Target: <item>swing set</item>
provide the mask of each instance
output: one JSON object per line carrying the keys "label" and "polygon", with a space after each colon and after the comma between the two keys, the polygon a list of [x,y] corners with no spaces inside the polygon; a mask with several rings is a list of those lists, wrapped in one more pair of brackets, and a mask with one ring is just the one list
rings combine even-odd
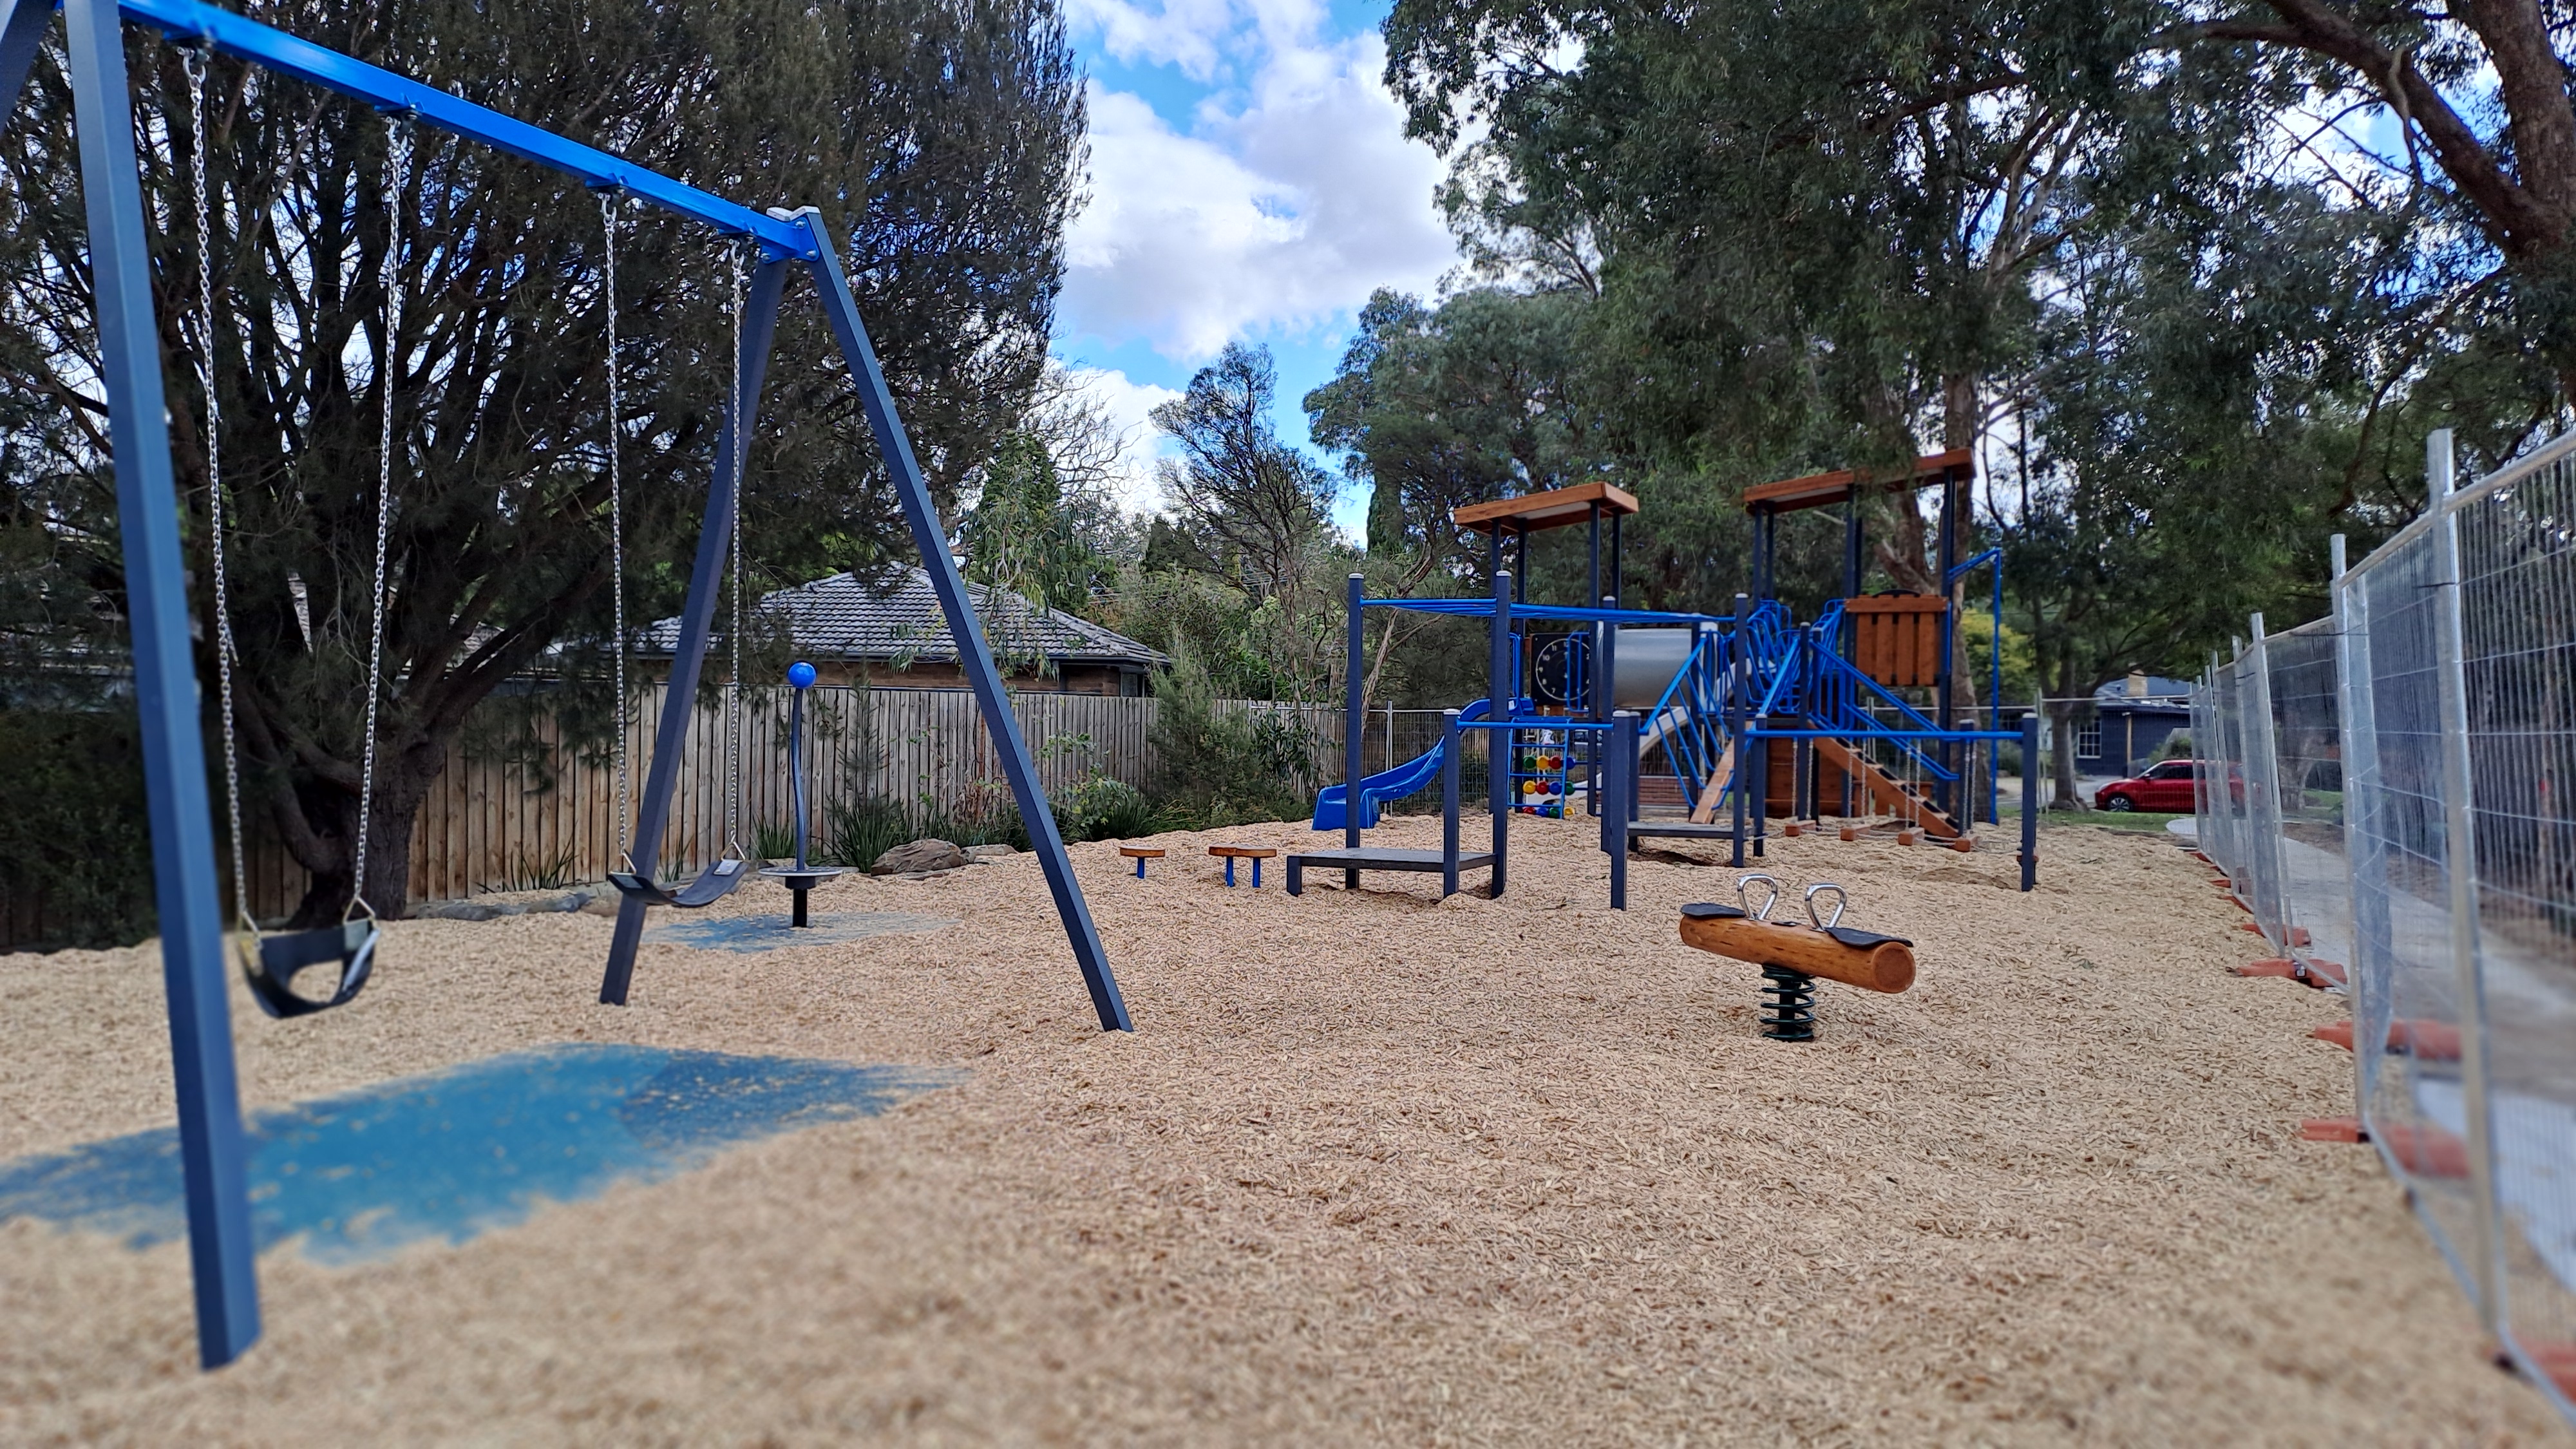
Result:
{"label": "swing set", "polygon": [[[414,127],[425,125],[570,176],[601,195],[608,248],[611,528],[616,591],[620,912],[598,999],[625,1003],[648,905],[706,906],[750,874],[741,841],[739,504],[745,449],[790,268],[801,264],[814,283],[1017,803],[1103,1030],[1133,1029],[981,627],[972,609],[830,235],[817,208],[755,210],[198,0],[0,0],[0,129],[14,111],[58,5],[63,14],[123,559],[178,1112],[178,1130],[201,1363],[211,1369],[238,1358],[260,1334],[244,1131],[226,993],[228,973],[182,544],[122,28],[130,20],[187,50],[191,105],[202,117],[204,54],[217,52],[360,101],[388,116],[387,352],[399,343],[401,194]],[[614,277],[618,208],[631,200],[698,222],[735,241],[732,381],[651,766],[628,838],[623,510]],[[195,379],[207,395],[217,679],[243,970],[254,997],[271,1016],[302,1016],[347,1003],[366,985],[381,937],[363,892],[383,669],[387,553],[394,487],[393,368],[378,360],[382,403],[359,827],[352,846],[354,898],[338,926],[264,936],[249,917],[242,878],[240,774],[233,724],[233,645],[210,347]],[[728,839],[723,857],[675,889],[659,885],[656,868],[723,574],[732,573]],[[212,210],[200,150],[191,170],[199,239],[207,235]],[[328,997],[304,997],[291,988],[304,970],[337,964]],[[216,278],[201,240],[195,303],[213,321]],[[798,870],[778,873],[791,890],[815,881],[799,852]]]}

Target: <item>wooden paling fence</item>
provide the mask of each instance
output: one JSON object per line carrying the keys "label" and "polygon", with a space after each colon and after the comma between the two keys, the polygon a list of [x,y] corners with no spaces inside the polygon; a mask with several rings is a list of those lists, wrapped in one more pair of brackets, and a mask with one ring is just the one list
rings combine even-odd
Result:
{"label": "wooden paling fence", "polygon": [[[415,902],[601,881],[622,857],[614,753],[605,739],[569,744],[544,694],[489,699],[449,755],[414,820],[408,895]],[[817,686],[807,692],[809,783],[814,847],[826,849],[837,810],[871,802],[900,811],[911,826],[991,818],[1009,808],[1008,787],[970,691]],[[1015,695],[1013,709],[1051,794],[1096,774],[1146,788],[1154,766],[1149,740],[1159,710],[1155,699],[1033,692]],[[668,871],[691,872],[724,852],[728,831],[724,707],[711,696],[694,707],[660,864]],[[742,847],[748,855],[782,843],[793,819],[787,764],[789,689],[761,687],[744,693]],[[265,922],[291,915],[307,890],[307,873],[253,819],[247,874],[253,912]],[[65,906],[38,892],[0,892],[0,952],[60,941]],[[1297,716],[1315,744],[1314,779],[1339,778],[1341,712],[1329,706],[1235,701],[1233,708]],[[629,798],[640,801],[666,687],[640,688],[629,722]],[[1370,769],[1390,744],[1373,734]]]}
{"label": "wooden paling fence", "polygon": [[[620,856],[615,763],[607,744],[568,748],[552,718],[535,711],[505,744],[476,735],[453,749],[415,822],[409,892],[413,900],[456,899],[483,892],[547,887],[602,879]],[[818,846],[835,802],[884,801],[914,818],[971,816],[1009,798],[997,756],[970,691],[817,686],[806,693],[810,803]],[[1059,790],[1097,773],[1143,788],[1152,766],[1147,742],[1157,708],[1151,698],[1029,692],[1013,696],[1014,710],[1046,789]],[[720,699],[702,699],[694,710],[660,860],[666,869],[688,872],[724,853],[728,832],[725,710]],[[758,688],[743,693],[741,849],[757,854],[764,824],[775,835],[793,823],[787,763],[790,689]],[[289,912],[305,889],[305,876],[280,847],[254,848],[250,892],[263,919]],[[641,688],[629,725],[629,796],[640,801],[666,687]]]}

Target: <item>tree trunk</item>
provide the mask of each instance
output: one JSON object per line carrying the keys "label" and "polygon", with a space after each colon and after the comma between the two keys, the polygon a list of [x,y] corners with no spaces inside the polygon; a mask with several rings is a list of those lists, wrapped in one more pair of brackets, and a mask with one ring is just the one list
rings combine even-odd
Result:
{"label": "tree trunk", "polygon": [[2071,697],[2074,686],[2071,661],[2061,661],[2059,669],[2058,700],[2047,704],[2052,736],[2051,762],[2052,798],[2048,808],[2080,811],[2090,808],[2080,796],[2075,765],[2075,742],[2074,723],[2079,704]]}
{"label": "tree trunk", "polygon": [[[443,771],[447,750],[445,740],[422,740],[380,755],[374,805],[369,814],[364,900],[381,920],[401,919],[407,912],[411,844],[417,816],[430,788]],[[308,929],[340,921],[351,900],[351,859],[345,847],[358,831],[358,803],[354,793],[335,792],[327,801],[305,800],[304,812],[313,833],[341,849],[337,861],[321,869],[301,859],[309,873],[308,887],[288,924],[290,929]]]}
{"label": "tree trunk", "polygon": [[[1969,654],[1965,617],[1964,578],[1956,583],[1943,579],[1950,629],[1953,702],[1968,727],[1975,728],[1979,698],[1978,681]],[[1944,378],[1944,450],[1974,449],[1978,446],[1981,418],[1975,377],[1956,373]],[[1972,483],[1953,518],[1954,563],[1973,554],[1975,538]],[[2000,650],[2000,636],[1992,644]]]}

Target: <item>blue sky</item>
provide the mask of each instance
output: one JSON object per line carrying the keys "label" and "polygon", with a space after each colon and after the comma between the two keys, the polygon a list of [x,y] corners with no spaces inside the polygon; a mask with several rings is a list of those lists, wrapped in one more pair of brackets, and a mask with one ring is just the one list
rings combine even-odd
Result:
{"label": "blue sky", "polygon": [[[1086,376],[1131,433],[1129,507],[1154,506],[1148,465],[1155,441],[1143,415],[1232,341],[1267,344],[1279,365],[1281,434],[1305,444],[1303,393],[1332,376],[1360,305],[1378,285],[1428,294],[1457,257],[1431,199],[1445,167],[1426,147],[1402,139],[1402,114],[1381,83],[1383,4],[1272,0],[1067,0],[1074,42],[1090,74],[1090,201],[1070,230],[1055,353]],[[1346,527],[1356,527],[1366,500],[1349,495],[1335,511]]]}

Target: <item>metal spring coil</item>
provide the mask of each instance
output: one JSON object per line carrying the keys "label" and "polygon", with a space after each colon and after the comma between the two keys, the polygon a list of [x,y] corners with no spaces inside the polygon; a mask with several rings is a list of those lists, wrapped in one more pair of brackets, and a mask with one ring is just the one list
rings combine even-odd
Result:
{"label": "metal spring coil", "polygon": [[1762,1035],[1769,1039],[1798,1042],[1814,1039],[1814,981],[1810,975],[1784,967],[1766,965],[1761,969],[1766,984],[1760,989],[1764,998],[1759,1024]]}

